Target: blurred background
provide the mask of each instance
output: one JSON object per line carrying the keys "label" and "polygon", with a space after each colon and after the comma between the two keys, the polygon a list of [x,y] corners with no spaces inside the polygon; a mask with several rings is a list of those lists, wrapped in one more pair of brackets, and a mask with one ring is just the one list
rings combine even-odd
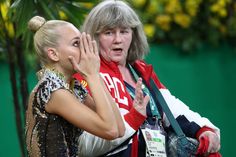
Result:
{"label": "blurred background", "polygon": [[[234,145],[236,129],[236,124],[234,116],[236,112],[236,46],[236,0],[129,0],[128,2],[136,11],[143,22],[144,28],[150,44],[150,54],[145,58],[146,62],[153,64],[155,70],[163,84],[178,98],[184,102],[193,110],[210,119],[221,131],[221,153],[223,157],[229,157],[234,156]],[[40,66],[33,49],[32,33],[27,30],[27,23],[29,19],[35,15],[39,15],[49,19],[63,19],[71,22],[79,28],[90,9],[100,1],[94,0],[14,0],[0,0],[0,99],[0,157],[26,157],[24,138],[25,112],[29,94],[37,81],[35,73],[39,70]]]}

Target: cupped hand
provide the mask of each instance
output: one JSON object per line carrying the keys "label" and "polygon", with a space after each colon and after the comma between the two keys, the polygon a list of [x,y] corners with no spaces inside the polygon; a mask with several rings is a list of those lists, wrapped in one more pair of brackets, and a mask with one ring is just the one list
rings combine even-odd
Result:
{"label": "cupped hand", "polygon": [[80,39],[80,60],[77,64],[73,56],[69,56],[69,60],[70,60],[73,67],[75,71],[80,73],[85,78],[95,74],[98,74],[99,72],[100,64],[100,60],[97,46],[96,41],[92,40],[89,34],[87,34],[83,32]]}
{"label": "cupped hand", "polygon": [[219,136],[215,133],[211,131],[206,131],[204,132],[199,136],[199,140],[201,140],[201,138],[208,138],[209,142],[209,143],[206,154],[213,153],[215,153],[219,151],[221,146],[220,145],[220,140]]}
{"label": "cupped hand", "polygon": [[139,78],[136,84],[135,93],[135,97],[133,103],[133,107],[141,114],[145,116],[146,116],[146,107],[149,101],[149,99],[150,99],[148,95],[147,95],[144,97],[142,90],[142,80],[143,79]]}

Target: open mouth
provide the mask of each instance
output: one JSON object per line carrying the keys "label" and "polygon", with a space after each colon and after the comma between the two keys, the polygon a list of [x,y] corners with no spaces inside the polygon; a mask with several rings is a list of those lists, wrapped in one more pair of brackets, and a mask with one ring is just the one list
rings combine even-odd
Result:
{"label": "open mouth", "polygon": [[120,53],[124,50],[120,48],[116,48],[112,49],[112,50],[117,53]]}

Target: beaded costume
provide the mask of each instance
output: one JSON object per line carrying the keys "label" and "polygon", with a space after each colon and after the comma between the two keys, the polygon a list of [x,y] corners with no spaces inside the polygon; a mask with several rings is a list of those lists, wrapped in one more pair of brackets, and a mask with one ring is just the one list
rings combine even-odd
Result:
{"label": "beaded costume", "polygon": [[54,157],[73,157],[77,156],[78,148],[77,144],[78,138],[81,134],[82,130],[76,127],[61,117],[55,114],[51,114],[45,111],[45,106],[50,99],[52,92],[53,92],[59,89],[63,89],[68,90],[72,93],[82,102],[87,95],[87,91],[78,81],[74,81],[74,89],[70,90],[69,86],[66,82],[64,76],[54,70],[44,69],[41,76],[40,80],[37,85],[34,89],[30,96],[28,108],[26,114],[26,139],[28,155],[31,156]]}

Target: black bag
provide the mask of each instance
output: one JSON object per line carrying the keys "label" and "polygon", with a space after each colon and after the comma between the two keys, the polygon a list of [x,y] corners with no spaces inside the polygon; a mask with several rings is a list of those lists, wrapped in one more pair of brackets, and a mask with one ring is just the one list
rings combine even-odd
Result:
{"label": "black bag", "polygon": [[196,154],[198,147],[199,143],[197,140],[197,139],[186,137],[170,110],[166,102],[161,93],[152,79],[150,81],[151,92],[155,101],[159,102],[160,105],[162,109],[169,121],[174,131],[171,131],[167,130],[167,143],[166,147],[167,151],[167,156],[170,157],[192,157],[196,156]]}
{"label": "black bag", "polygon": [[[198,147],[199,143],[196,139],[187,137],[178,137],[175,132],[171,131],[170,130],[167,134],[167,156],[170,157],[195,157]],[[186,138],[188,142],[181,142],[184,141],[180,138]]]}

